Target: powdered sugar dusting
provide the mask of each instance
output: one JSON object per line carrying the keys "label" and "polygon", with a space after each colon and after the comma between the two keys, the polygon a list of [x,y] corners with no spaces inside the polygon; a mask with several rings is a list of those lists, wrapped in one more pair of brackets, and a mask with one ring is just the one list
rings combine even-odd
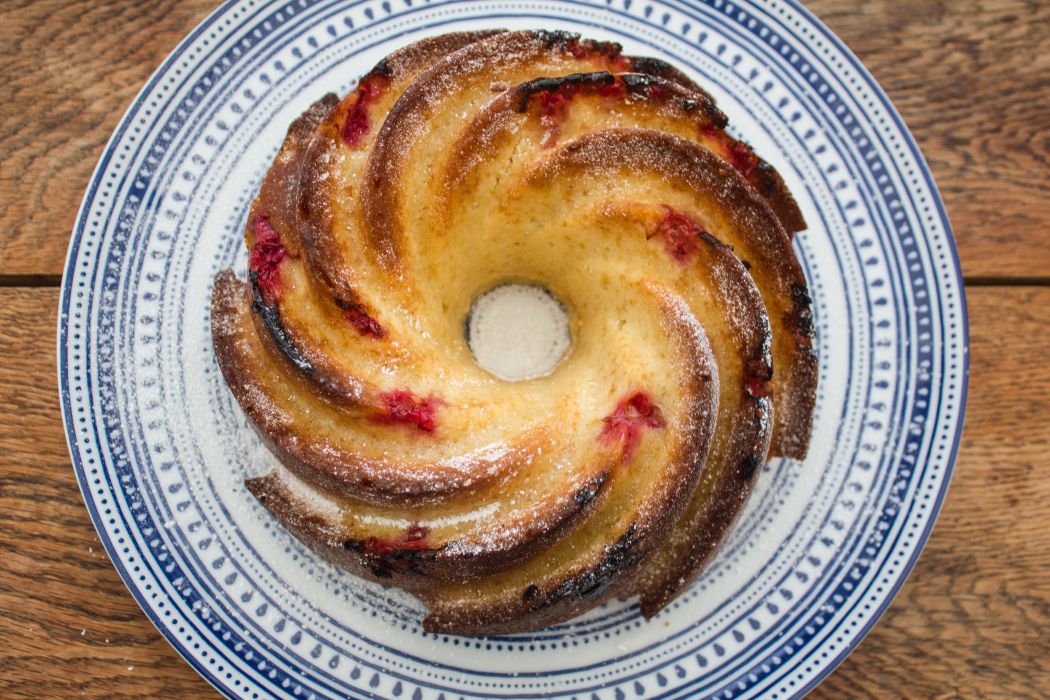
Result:
{"label": "powdered sugar dusting", "polygon": [[296,476],[283,466],[279,465],[275,467],[274,473],[293,498],[307,505],[311,514],[323,517],[330,522],[336,522],[341,516],[341,508],[333,499]]}
{"label": "powdered sugar dusting", "polygon": [[[566,577],[562,563],[610,580],[633,575],[629,547],[656,547],[690,490],[710,447],[720,384],[707,336],[694,310],[686,271],[713,246],[730,256],[706,230],[735,226],[742,215],[724,212],[751,207],[738,174],[689,138],[643,128],[588,128],[588,113],[637,95],[665,102],[671,94],[653,80],[601,74],[563,76],[569,68],[625,70],[632,66],[615,45],[584,42],[564,33],[520,32],[491,38],[442,58],[433,56],[404,89],[381,62],[341,123],[339,163],[322,153],[304,175],[309,184],[331,176],[312,213],[321,227],[340,227],[342,219],[358,223],[303,258],[307,270],[354,282],[355,290],[330,289],[343,318],[326,350],[339,351],[341,363],[272,368],[300,374],[286,382],[269,374],[270,364],[251,340],[252,324],[215,325],[220,361],[242,360],[227,378],[250,418],[291,468],[279,467],[272,478],[286,489],[295,517],[331,524],[333,559],[354,571],[359,558],[375,578],[422,594],[439,618],[449,602],[472,620],[442,622],[449,631],[462,631],[507,614],[522,626],[550,622],[528,591],[577,591],[583,574]],[[277,270],[285,255],[277,230],[264,217],[256,221],[250,278],[267,304],[277,303],[284,283],[290,319],[324,322],[292,313],[313,288],[298,265]],[[590,177],[591,201],[624,196],[631,225],[620,232],[593,226],[592,206],[571,205],[575,181]],[[475,370],[459,343],[462,308],[488,284],[539,279],[567,294],[582,318],[572,327],[565,306],[542,286],[504,283],[476,298],[465,323],[469,347],[479,365],[504,381],[546,378],[511,388]],[[367,365],[382,375],[348,405],[318,412],[313,389],[325,392],[331,377],[356,375]],[[525,112],[524,94],[533,95],[545,137],[539,147],[491,106],[498,103],[505,114]],[[660,300],[662,330],[653,322],[653,307],[616,292],[630,276]],[[484,195],[456,188],[458,174],[485,167]],[[492,156],[489,141],[505,131],[514,147],[504,168]],[[584,83],[597,91],[594,105],[581,104],[579,118],[570,122],[569,107]],[[607,540],[623,529],[608,524],[629,517],[639,539],[625,544]],[[584,374],[567,364],[556,372],[575,334]],[[623,544],[623,560],[594,564],[583,551],[614,551]],[[419,251],[441,251],[413,243],[431,235],[448,248],[416,265]],[[646,434],[652,436],[653,456],[626,467]],[[489,127],[464,140],[480,110],[493,114]],[[653,244],[634,234],[658,204],[664,219],[642,226]],[[447,215],[451,208],[477,204],[473,219]],[[442,262],[457,280],[429,280]],[[243,311],[249,299],[223,299],[216,303]],[[458,156],[449,160],[448,140],[459,138]],[[468,595],[452,586],[482,580]],[[676,266],[649,252],[662,246]],[[519,195],[521,209],[497,206]],[[496,207],[481,210],[480,196],[490,196]],[[455,354],[433,352],[432,338]],[[503,611],[509,599],[529,609]],[[509,82],[495,94],[493,77]],[[360,242],[365,257],[350,252]]]}
{"label": "powdered sugar dusting", "polygon": [[[469,453],[446,458],[440,461],[441,466],[453,469],[464,474],[472,473],[478,476],[492,476],[500,470],[502,465],[515,450],[503,442],[497,442],[482,447]],[[531,455],[522,458],[527,462],[531,462]],[[465,482],[464,487],[469,487],[473,484]],[[483,469],[479,470],[480,465],[488,465]]]}

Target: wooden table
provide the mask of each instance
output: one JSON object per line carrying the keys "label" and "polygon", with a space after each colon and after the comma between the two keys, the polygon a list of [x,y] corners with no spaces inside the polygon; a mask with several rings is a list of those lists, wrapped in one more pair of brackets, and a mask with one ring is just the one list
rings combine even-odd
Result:
{"label": "wooden table", "polygon": [[[933,536],[907,584],[875,630],[816,692],[813,697],[1050,697],[1050,363],[1041,359],[1050,319],[1050,3],[1033,0],[814,0],[809,6],[860,56],[889,94],[925,151],[947,203],[961,253],[971,317],[971,388],[966,430],[951,490]],[[69,234],[89,177],[105,142],[131,99],[169,50],[211,10],[212,0],[179,1],[7,0],[0,6],[0,261],[0,393],[0,697],[213,697],[216,693],[166,644],[133,601],[103,551],[79,494],[64,440],[57,396],[54,337],[60,278]]]}

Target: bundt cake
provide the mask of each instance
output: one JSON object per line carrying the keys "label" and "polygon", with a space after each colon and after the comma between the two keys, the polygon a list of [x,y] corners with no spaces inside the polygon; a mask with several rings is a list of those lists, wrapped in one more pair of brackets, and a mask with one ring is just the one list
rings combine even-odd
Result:
{"label": "bundt cake", "polygon": [[[643,615],[652,616],[692,583],[723,538],[768,455],[801,458],[807,452],[817,379],[807,284],[790,240],[806,224],[778,172],[724,130],[728,121],[710,96],[685,75],[662,61],[623,55],[620,47],[559,31],[483,31],[431,37],[393,53],[372,69],[346,98],[326,95],[294,122],[249,212],[245,236],[249,257],[247,283],[225,269],[215,280],[212,304],[213,339],[219,365],[236,400],[282,467],[245,485],[282,524],[325,558],[366,579],[406,589],[428,605],[425,629],[463,635],[533,630],[577,615],[613,597],[639,596]],[[566,304],[572,347],[551,373],[524,381],[506,381],[477,366],[465,339],[464,322],[475,298],[508,281],[539,284]]]}

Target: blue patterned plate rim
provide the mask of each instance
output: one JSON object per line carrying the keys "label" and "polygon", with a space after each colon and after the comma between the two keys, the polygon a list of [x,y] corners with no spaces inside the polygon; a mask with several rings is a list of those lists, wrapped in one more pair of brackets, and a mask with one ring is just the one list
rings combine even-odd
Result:
{"label": "blue patterned plate rim", "polygon": [[[960,281],[961,329],[961,341],[964,347],[969,348],[969,315],[962,269],[954,234],[946,209],[930,168],[915,138],[886,92],[863,63],[844,42],[813,13],[798,0],[784,0],[805,17],[832,42],[867,82],[886,108],[919,164],[932,193],[941,221],[950,244],[949,252],[954,265],[956,277]],[[936,524],[953,475],[962,436],[968,399],[969,369],[969,352],[964,353],[960,394],[960,415],[947,462],[945,478],[935,500],[933,514],[919,538],[919,544],[905,565],[897,581],[878,610],[847,646],[798,693],[798,698],[806,695],[835,670],[857,647],[872,630],[892,603],[914,568]]]}
{"label": "blue patterned plate rim", "polygon": [[[146,83],[125,113],[102,153],[79,211],[65,262],[57,337],[58,373],[67,443],[81,491],[99,536],[124,582],[149,619],[183,658],[218,690],[231,697],[236,697],[235,691],[209,670],[208,666],[182,643],[156,612],[121,561],[115,543],[111,540],[90,491],[86,473],[77,444],[69,385],[67,358],[69,339],[67,321],[73,294],[74,268],[86,228],[88,209],[107,169],[115,146],[130,126],[132,116],[137,114],[151,90],[192,44],[230,10],[238,4],[237,0],[228,0],[206,18],[180,42]],[[806,694],[837,667],[870,631],[894,598],[915,564],[932,530],[946,494],[960,446],[968,392],[969,358],[967,350],[969,338],[968,315],[961,268],[948,217],[929,168],[913,136],[883,90],[855,55],[807,9],[795,0],[784,0],[785,4],[809,20],[854,68],[881,102],[915,159],[928,186],[948,243],[948,251],[959,287],[962,358],[958,404],[959,416],[944,469],[944,476],[931,508],[931,514],[923,530],[916,538],[917,545],[875,613],[835,657],[824,663],[806,685],[797,691],[797,697]],[[662,0],[669,5],[690,7],[679,0]]]}

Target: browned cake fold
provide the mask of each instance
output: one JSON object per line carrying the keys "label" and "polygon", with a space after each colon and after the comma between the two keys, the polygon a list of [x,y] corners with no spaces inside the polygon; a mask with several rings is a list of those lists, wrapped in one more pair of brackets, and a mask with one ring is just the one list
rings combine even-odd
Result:
{"label": "browned cake fold", "polygon": [[[568,619],[614,596],[639,595],[645,615],[656,614],[700,573],[738,513],[768,454],[801,458],[807,451],[817,376],[807,286],[789,236],[806,225],[781,176],[746,145],[725,133],[726,118],[700,86],[665,62],[622,55],[619,46],[557,32],[489,32],[449,34],[414,44],[385,58],[346,98],[323,97],[294,123],[250,211],[245,238],[250,257],[246,283],[227,270],[216,277],[212,308],[213,337],[222,374],[258,433],[286,468],[248,481],[247,487],[286,527],[326,558],[363,577],[404,588],[428,604],[427,629],[471,635],[526,630]],[[550,375],[521,382],[502,381],[477,366],[463,337],[464,318],[477,295],[510,280],[543,285],[567,304],[573,348]]]}

